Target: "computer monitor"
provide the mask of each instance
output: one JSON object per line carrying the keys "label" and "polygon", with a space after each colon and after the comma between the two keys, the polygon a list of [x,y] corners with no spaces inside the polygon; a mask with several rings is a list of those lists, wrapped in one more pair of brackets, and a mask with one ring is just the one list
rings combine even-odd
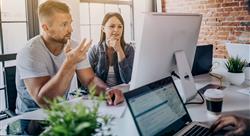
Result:
{"label": "computer monitor", "polygon": [[200,45],[196,47],[196,50],[193,64],[192,71],[192,75],[195,76],[197,75],[209,73],[211,71],[213,56],[213,45],[211,44],[207,44],[209,45]]}
{"label": "computer monitor", "polygon": [[192,66],[199,32],[202,18],[201,14],[187,14],[183,13],[179,14],[161,13],[147,13],[144,18],[143,33],[142,31],[141,45],[137,46],[132,74],[132,78],[130,84],[130,90],[134,89],[149,83],[163,78],[169,76],[172,71],[176,69],[176,63],[174,57],[175,51],[179,50],[183,50],[186,55],[188,60],[189,66]]}

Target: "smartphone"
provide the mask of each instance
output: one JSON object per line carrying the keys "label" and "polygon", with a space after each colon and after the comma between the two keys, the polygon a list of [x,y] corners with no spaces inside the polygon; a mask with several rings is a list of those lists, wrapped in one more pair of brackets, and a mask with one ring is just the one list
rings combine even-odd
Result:
{"label": "smartphone", "polygon": [[42,120],[28,120],[20,119],[18,120],[13,122],[8,125],[7,128],[6,133],[7,131],[7,135],[40,135],[45,129],[47,125],[48,127],[48,121]]}

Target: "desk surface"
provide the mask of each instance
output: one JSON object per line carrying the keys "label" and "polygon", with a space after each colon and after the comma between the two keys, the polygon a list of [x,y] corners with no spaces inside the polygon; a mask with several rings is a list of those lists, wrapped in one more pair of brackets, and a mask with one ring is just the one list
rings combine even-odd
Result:
{"label": "desk surface", "polygon": [[[225,114],[238,114],[236,113],[243,114],[240,116],[246,116],[250,117],[250,96],[238,92],[237,90],[241,89],[242,88],[246,88],[246,86],[244,85],[240,86],[236,86],[230,85],[223,89],[224,96],[223,100],[222,113]],[[200,105],[188,105],[187,108],[192,120],[202,122],[208,121],[212,121],[218,117],[207,113],[206,106],[205,102],[204,104]],[[202,87],[209,83],[218,84],[218,80],[214,78],[209,77],[204,77],[204,75],[203,75],[199,77],[196,77],[197,88],[201,88]],[[200,81],[199,79],[200,77]]]}
{"label": "desk surface", "polygon": [[[223,114],[234,113],[239,114],[242,116],[250,117],[250,96],[242,94],[236,91],[237,90],[244,87],[232,86],[228,86],[223,90],[224,94],[223,106],[222,111]],[[132,136],[137,136],[138,134],[136,127],[133,120],[130,112],[127,108],[122,118],[118,118],[114,120],[111,124],[112,124],[112,130],[115,135],[123,136],[134,135]],[[187,105],[187,108],[190,115],[193,121],[205,122],[214,120],[218,117],[207,113],[205,102],[204,104],[200,105]],[[38,119],[44,118],[42,110],[38,110],[31,112],[27,113],[15,117],[0,121],[0,135],[4,134],[4,130],[1,128],[3,128],[9,123],[14,121],[18,119],[35,119],[40,118]],[[200,88],[210,83],[217,83],[219,82],[215,79],[211,78],[206,75],[202,75],[195,78],[197,88]],[[198,95],[196,100],[200,99]]]}
{"label": "desk surface", "polygon": [[[250,117],[250,96],[243,94],[240,93],[235,90],[237,90],[241,88],[244,88],[244,86],[241,87],[237,86],[232,86],[230,85],[223,90],[224,94],[222,113],[223,114],[237,114],[241,116]],[[114,134],[121,136],[131,135],[135,136],[139,135],[137,131],[136,127],[133,121],[131,113],[127,110],[123,118],[117,119],[114,121],[113,126],[114,124],[113,130]],[[187,108],[190,115],[193,121],[204,122],[208,122],[216,120],[219,117],[208,113],[207,114],[206,105],[205,103],[201,105],[187,105]],[[196,87],[198,89],[210,83],[218,84],[218,80],[210,77],[207,76],[209,75],[200,75],[202,76],[195,77]],[[197,100],[200,100],[199,96],[197,96],[197,98],[193,101]]]}

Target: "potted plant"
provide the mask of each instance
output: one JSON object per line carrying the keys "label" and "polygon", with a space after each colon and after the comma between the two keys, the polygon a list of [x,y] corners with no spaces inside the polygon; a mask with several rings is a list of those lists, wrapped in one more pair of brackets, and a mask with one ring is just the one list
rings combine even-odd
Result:
{"label": "potted plant", "polygon": [[40,135],[45,136],[60,136],[64,135],[71,136],[89,136],[101,133],[101,134],[106,133],[106,129],[104,130],[105,125],[110,121],[111,117],[108,115],[99,115],[98,111],[100,103],[104,98],[103,94],[99,97],[94,97],[93,93],[89,96],[91,97],[89,98],[93,100],[93,106],[91,107],[84,105],[83,101],[81,101],[77,103],[71,103],[65,102],[62,98],[58,98],[52,101],[49,101],[50,105],[48,109],[46,111],[48,116],[47,121],[48,121],[48,125],[44,132]]}
{"label": "potted plant", "polygon": [[229,57],[226,63],[225,64],[226,67],[228,71],[227,77],[229,81],[230,82],[235,85],[241,85],[245,80],[245,73],[243,71],[246,64],[246,62],[247,61],[243,60],[237,56],[235,57]]}
{"label": "potted plant", "polygon": [[250,64],[249,62],[246,66],[245,70],[244,71],[246,80],[246,84],[250,86]]}

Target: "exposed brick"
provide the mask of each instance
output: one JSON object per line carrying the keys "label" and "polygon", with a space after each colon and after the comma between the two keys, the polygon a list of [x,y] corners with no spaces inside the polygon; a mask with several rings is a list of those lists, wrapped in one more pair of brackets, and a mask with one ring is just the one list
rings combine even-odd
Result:
{"label": "exposed brick", "polygon": [[206,8],[217,8],[221,6],[221,4],[215,4],[217,3],[213,4],[208,4],[207,3]]}
{"label": "exposed brick", "polygon": [[239,26],[240,24],[240,22],[223,22],[222,25],[225,26]]}
{"label": "exposed brick", "polygon": [[250,26],[250,22],[240,22],[240,25],[243,26]]}
{"label": "exposed brick", "polygon": [[[231,16],[227,16],[224,20],[225,21],[231,22],[236,20],[235,17]],[[222,23],[222,25],[223,25],[223,24]]]}
{"label": "exposed brick", "polygon": [[233,10],[235,11],[239,11],[246,10],[242,7],[234,7]]}
{"label": "exposed brick", "polygon": [[228,12],[233,11],[233,8],[231,7],[226,7],[228,8],[224,8],[224,11]]}
{"label": "exposed brick", "polygon": [[223,12],[225,10],[222,8],[217,8],[216,11],[219,12]]}
{"label": "exposed brick", "polygon": [[240,6],[246,6],[246,2],[244,1],[240,2],[239,1]]}
{"label": "exposed brick", "polygon": [[237,21],[241,21],[245,20],[245,17],[243,16],[239,16],[241,17],[236,17],[235,20]]}
{"label": "exposed brick", "polygon": [[235,28],[234,27],[234,31],[245,31],[246,29],[246,27],[240,26]]}
{"label": "exposed brick", "polygon": [[230,3],[224,3],[223,2],[222,7],[228,7],[239,6],[239,2],[232,2]]}
{"label": "exposed brick", "polygon": [[[247,3],[246,5],[247,0],[166,0],[166,11],[169,12],[178,11],[176,12],[193,13],[199,13],[203,15],[202,25],[198,41],[198,43],[210,43],[216,45],[218,45],[228,40],[233,43],[246,43],[250,44],[250,14],[247,10]],[[228,55],[224,47],[219,49],[220,50],[216,50],[214,56],[224,58]]]}
{"label": "exposed brick", "polygon": [[250,27],[248,27],[250,26],[246,27],[246,31],[249,32],[250,32]]}
{"label": "exposed brick", "polygon": [[216,0],[216,3],[221,3],[225,0]]}

